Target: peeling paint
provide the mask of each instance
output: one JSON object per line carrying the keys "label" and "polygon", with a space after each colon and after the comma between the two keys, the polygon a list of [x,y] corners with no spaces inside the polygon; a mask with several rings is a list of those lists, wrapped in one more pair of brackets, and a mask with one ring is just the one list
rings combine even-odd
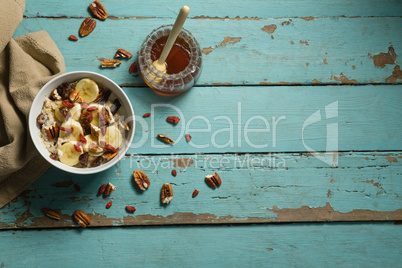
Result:
{"label": "peeling paint", "polygon": [[290,44],[294,44],[294,41],[290,41]]}
{"label": "peeling paint", "polygon": [[353,64],[352,69],[355,70],[355,66]]}
{"label": "peeling paint", "polygon": [[390,162],[398,162],[396,158],[394,157],[386,156],[386,159]]}
{"label": "peeling paint", "polygon": [[269,25],[267,25],[262,28],[262,30],[266,32],[271,34],[274,33],[277,28],[277,25],[273,24]]}
{"label": "peeling paint", "polygon": [[271,35],[271,39],[274,39],[274,37],[275,36]]}
{"label": "peeling paint", "polygon": [[384,80],[388,83],[396,83],[398,79],[402,79],[402,71],[400,70],[400,66],[398,65],[397,64],[394,68],[392,75],[385,79],[387,80]]}
{"label": "peeling paint", "polygon": [[315,19],[317,19],[317,17],[313,17],[312,16],[308,17],[302,17],[300,18],[306,21],[311,21]]}
{"label": "peeling paint", "polygon": [[331,198],[332,194],[332,193],[328,188],[327,197],[327,198]]}
{"label": "peeling paint", "polygon": [[334,221],[360,221],[362,220],[379,221],[400,220],[402,217],[402,208],[394,211],[376,211],[361,209],[356,209],[349,212],[343,213],[334,210],[328,201],[326,205],[323,207],[310,208],[309,206],[303,206],[299,208],[284,208],[280,209],[276,206],[272,207],[272,209],[266,208],[270,211],[272,211],[277,214],[277,218],[273,221],[278,222],[295,222],[299,221],[311,222]]}
{"label": "peeling paint", "polygon": [[101,62],[106,61],[104,60],[108,60],[105,58],[98,58],[97,60]]}
{"label": "peeling paint", "polygon": [[304,44],[308,46],[309,44],[307,40],[303,41],[304,40],[300,40],[300,44]]}
{"label": "peeling paint", "polygon": [[308,68],[309,64],[309,63],[305,63],[305,64]]}
{"label": "peeling paint", "polygon": [[380,183],[378,182],[374,182],[374,180],[366,180],[365,182],[369,184],[371,184],[379,189],[383,190],[383,189]]}
{"label": "peeling paint", "polygon": [[384,68],[385,66],[385,64],[396,64],[396,54],[393,47],[391,45],[388,49],[388,53],[385,53],[381,52],[380,54],[372,56],[369,54],[368,54],[371,59],[372,57],[375,66],[378,67]]}
{"label": "peeling paint", "polygon": [[339,77],[333,76],[333,79],[337,81],[342,83],[343,84],[357,84],[357,81],[354,79],[349,79],[342,73],[341,72]]}
{"label": "peeling paint", "polygon": [[194,164],[194,162],[192,158],[178,158],[174,159],[168,159],[174,163],[173,167],[180,168],[186,168]]}
{"label": "peeling paint", "polygon": [[234,44],[240,42],[242,38],[240,37],[232,37],[226,36],[220,45],[216,45],[213,47],[204,48],[202,49],[202,53],[204,53],[206,55],[210,54],[212,51],[219,47],[222,47],[227,45],[228,44]]}
{"label": "peeling paint", "polygon": [[313,79],[312,82],[314,84],[321,84],[321,82],[319,80],[315,79]]}
{"label": "peeling paint", "polygon": [[212,83],[212,85],[217,86],[231,86],[234,84],[227,82],[223,83]]}
{"label": "peeling paint", "polygon": [[325,59],[324,57],[323,62],[324,64],[328,64],[327,61],[326,57]]}
{"label": "peeling paint", "polygon": [[289,25],[290,23],[290,19],[289,21],[285,21],[281,23],[282,27],[284,25]]}
{"label": "peeling paint", "polygon": [[202,15],[200,16],[196,16],[191,19],[198,19],[215,20],[223,20],[221,21],[228,20],[255,20],[257,21],[263,19],[259,17],[248,17],[246,16],[241,18],[238,16],[234,17],[236,18],[231,18],[227,16],[223,17],[225,18],[216,17],[218,16],[212,17]]}

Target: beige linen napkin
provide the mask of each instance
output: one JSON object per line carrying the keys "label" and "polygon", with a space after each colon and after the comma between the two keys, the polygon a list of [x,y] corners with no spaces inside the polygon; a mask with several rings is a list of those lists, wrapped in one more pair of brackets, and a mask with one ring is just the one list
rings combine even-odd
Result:
{"label": "beige linen napkin", "polygon": [[33,182],[50,166],[39,154],[33,144],[28,131],[28,116],[32,101],[37,93],[44,84],[54,77],[65,72],[64,58],[53,41],[45,31],[27,34],[12,40],[12,35],[22,19],[25,8],[25,0],[0,0],[1,11],[0,16],[0,133],[0,208],[17,196],[28,186]]}

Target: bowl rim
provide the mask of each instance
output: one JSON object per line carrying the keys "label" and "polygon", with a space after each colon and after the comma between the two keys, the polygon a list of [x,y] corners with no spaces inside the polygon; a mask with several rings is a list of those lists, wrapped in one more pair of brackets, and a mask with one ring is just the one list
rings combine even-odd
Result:
{"label": "bowl rim", "polygon": [[[109,78],[99,73],[88,71],[72,71],[57,76],[53,78],[44,85],[41,88],[36,95],[31,105],[28,117],[28,125],[30,137],[36,149],[44,159],[52,165],[64,171],[75,174],[86,175],[98,173],[108,169],[119,162],[124,157],[132,142],[134,137],[135,127],[135,114],[130,101],[126,94],[119,85]],[[34,114],[34,109],[39,105],[43,108],[44,98],[39,101],[39,96],[47,93],[43,93],[49,90],[48,87],[56,81],[72,75],[77,75],[83,77],[75,79],[77,80],[85,78],[90,78],[96,80],[106,80],[121,91],[123,97],[128,106],[125,107],[128,117],[132,117],[132,128],[131,132],[127,137],[123,151],[120,150],[118,155],[110,161],[97,167],[89,168],[82,168],[72,167],[64,164],[59,161],[52,160],[49,156],[49,152],[42,143],[39,136],[37,135],[38,128],[36,122],[37,115]],[[123,102],[120,96],[118,96],[119,100]],[[112,93],[116,93],[112,89]],[[38,137],[34,138],[34,134]]]}

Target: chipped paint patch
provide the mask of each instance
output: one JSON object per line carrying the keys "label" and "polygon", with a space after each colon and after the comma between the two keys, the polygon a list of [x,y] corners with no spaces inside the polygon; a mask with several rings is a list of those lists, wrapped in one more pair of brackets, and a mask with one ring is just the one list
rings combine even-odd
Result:
{"label": "chipped paint patch", "polygon": [[304,40],[300,40],[300,44],[304,44],[308,46],[309,44],[307,40],[302,41]]}
{"label": "chipped paint patch", "polygon": [[327,61],[326,57],[325,59],[324,57],[323,62],[324,64],[328,64]]}
{"label": "chipped paint patch", "polygon": [[352,69],[355,70],[355,66],[353,64]]}
{"label": "chipped paint patch", "polygon": [[273,24],[269,25],[267,25],[262,28],[262,30],[266,32],[271,34],[274,33],[277,28],[277,25]]}
{"label": "chipped paint patch", "polygon": [[314,84],[321,84],[321,82],[319,80],[315,79],[313,79],[312,82]]}
{"label": "chipped paint patch", "polygon": [[320,207],[312,208],[308,206],[303,206],[299,208],[284,208],[280,209],[276,206],[273,206],[272,209],[266,208],[270,211],[272,211],[277,214],[277,218],[273,221],[278,222],[311,222],[334,221],[360,221],[364,220],[377,221],[400,220],[402,217],[402,208],[394,211],[376,211],[361,209],[355,209],[349,212],[343,213],[334,210],[328,201],[324,207]]}
{"label": "chipped paint patch", "polygon": [[282,27],[284,25],[289,25],[291,20],[287,20],[289,21],[285,21],[281,23]]}
{"label": "chipped paint patch", "polygon": [[73,183],[72,179],[70,178],[69,180],[55,183],[53,184],[50,185],[52,186],[62,188],[66,188],[70,187]]}
{"label": "chipped paint patch", "polygon": [[[357,84],[357,81],[354,79],[349,79],[342,73],[341,72],[339,77],[333,76],[333,79],[337,81],[342,83],[343,84]],[[332,78],[331,79],[332,81]]]}
{"label": "chipped paint patch", "polygon": [[210,54],[212,51],[219,47],[222,47],[227,45],[228,44],[234,44],[240,42],[242,38],[240,37],[232,37],[226,36],[220,45],[216,45],[213,47],[204,48],[202,49],[202,53],[204,53],[206,55]]}
{"label": "chipped paint patch", "polygon": [[182,168],[186,168],[194,164],[194,160],[191,158],[178,158],[174,159],[168,159],[174,163],[173,167]]}
{"label": "chipped paint patch", "polygon": [[290,44],[294,44],[294,41],[290,41]]}
{"label": "chipped paint patch", "polygon": [[217,86],[231,86],[234,84],[227,82],[223,83],[212,83],[212,85]]}
{"label": "chipped paint patch", "polygon": [[241,18],[242,17],[236,16],[235,18],[231,18],[228,16],[223,17],[225,18],[217,17],[218,16],[213,17],[201,15],[202,16],[196,16],[191,19],[198,19],[215,20],[222,20],[220,21],[229,20],[255,20],[257,21],[262,19],[263,18],[255,17],[250,17],[246,16]]}
{"label": "chipped paint patch", "polygon": [[381,52],[380,54],[372,56],[369,54],[368,54],[371,59],[372,57],[375,66],[377,67],[384,68],[386,64],[396,64],[396,54],[393,47],[391,45],[388,49],[388,53],[385,53]]}
{"label": "chipped paint patch", "polygon": [[386,156],[386,159],[390,162],[398,162],[396,158],[394,157]]}
{"label": "chipped paint patch", "polygon": [[383,190],[383,189],[380,183],[378,182],[374,182],[374,180],[366,180],[365,182],[369,184],[371,184],[379,189]]}
{"label": "chipped paint patch", "polygon": [[402,71],[400,70],[400,66],[398,65],[397,64],[394,68],[392,75],[385,79],[387,80],[384,80],[388,83],[396,83],[398,79],[402,79]]}
{"label": "chipped paint patch", "polygon": [[271,39],[274,39],[274,37],[275,36],[271,35]]}
{"label": "chipped paint patch", "polygon": [[309,63],[305,63],[305,64],[308,68],[309,64]]}
{"label": "chipped paint patch", "polygon": [[313,17],[312,16],[308,17],[302,17],[300,18],[306,21],[311,21],[315,19],[317,19],[317,17]]}
{"label": "chipped paint patch", "polygon": [[328,188],[327,197],[327,198],[331,198],[332,194],[332,193]]}

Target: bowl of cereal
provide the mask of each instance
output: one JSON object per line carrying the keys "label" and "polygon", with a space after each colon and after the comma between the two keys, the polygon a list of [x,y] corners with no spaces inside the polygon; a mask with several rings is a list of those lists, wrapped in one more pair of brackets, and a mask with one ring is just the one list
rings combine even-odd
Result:
{"label": "bowl of cereal", "polygon": [[123,90],[115,82],[104,76],[93,72],[81,71],[75,71],[57,76],[44,85],[38,93],[32,104],[29,115],[29,131],[36,148],[45,159],[54,166],[68,172],[78,174],[91,174],[101,172],[115,165],[127,152],[133,139],[135,127],[134,112],[130,102]]}

